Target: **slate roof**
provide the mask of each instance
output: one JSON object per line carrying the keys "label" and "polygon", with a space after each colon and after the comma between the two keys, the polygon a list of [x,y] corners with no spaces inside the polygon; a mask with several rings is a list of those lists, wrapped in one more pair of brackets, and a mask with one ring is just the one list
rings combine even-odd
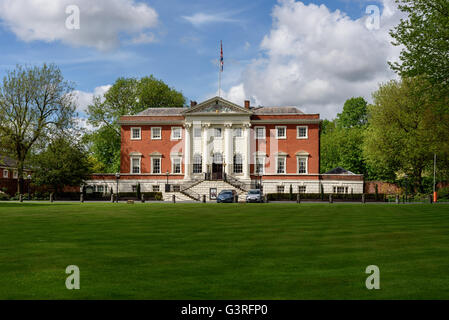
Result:
{"label": "slate roof", "polygon": [[[0,154],[0,167],[10,168],[15,169],[17,168],[17,161],[14,159],[8,156]],[[25,165],[24,170],[32,170],[27,166],[26,167]]]}
{"label": "slate roof", "polygon": [[181,112],[186,110],[188,108],[149,108],[137,114],[137,116],[181,116]]}
{"label": "slate roof", "polygon": [[[257,115],[285,114],[304,114],[299,108],[295,107],[258,107],[254,108],[251,108],[250,111]],[[181,116],[183,111],[189,110],[189,108],[149,108],[137,114],[137,116]]]}
{"label": "slate roof", "polygon": [[288,106],[284,107],[257,107],[251,110],[257,115],[261,115],[280,114],[304,114],[299,108],[292,106]]}
{"label": "slate roof", "polygon": [[325,173],[326,174],[341,174],[354,175],[354,173],[347,170],[343,168],[339,167],[335,168]]}
{"label": "slate roof", "polygon": [[10,157],[2,155],[0,155],[0,166],[2,167],[6,167],[15,168],[17,164],[17,161]]}

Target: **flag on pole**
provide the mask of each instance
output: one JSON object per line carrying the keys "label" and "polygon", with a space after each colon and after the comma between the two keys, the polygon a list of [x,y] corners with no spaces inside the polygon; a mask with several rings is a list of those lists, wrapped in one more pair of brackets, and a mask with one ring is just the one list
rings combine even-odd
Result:
{"label": "flag on pole", "polygon": [[224,66],[223,51],[222,40],[221,43],[221,49],[220,64],[220,68],[221,72],[223,72]]}

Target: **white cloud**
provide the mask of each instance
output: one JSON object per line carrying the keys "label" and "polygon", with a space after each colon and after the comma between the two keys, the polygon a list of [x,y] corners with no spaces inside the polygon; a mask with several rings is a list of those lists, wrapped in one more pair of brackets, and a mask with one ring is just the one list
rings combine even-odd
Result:
{"label": "white cloud", "polygon": [[89,105],[92,104],[94,96],[95,97],[99,97],[104,100],[104,95],[111,87],[111,85],[103,85],[105,86],[100,86],[95,88],[93,92],[78,91],[78,90],[74,91],[76,101],[77,109],[78,112],[82,112],[84,113]]}
{"label": "white cloud", "polygon": [[[155,10],[144,3],[131,0],[97,0],[93,1],[87,0],[0,0],[0,20],[3,26],[9,29],[20,39],[27,42],[37,40],[49,42],[59,41],[72,46],[85,46],[92,47],[102,50],[109,50],[118,46],[120,41],[119,35],[126,34],[129,38],[147,42],[152,39],[147,29],[155,27],[158,22],[158,16]],[[80,30],[69,30],[66,26],[66,20],[69,16],[66,12],[66,6],[75,5],[80,8]]]}
{"label": "white cloud", "polygon": [[242,97],[251,98],[256,105],[296,105],[310,113],[319,113],[325,118],[334,118],[341,109],[345,100],[353,96],[362,96],[369,100],[372,92],[376,90],[379,83],[395,77],[394,73],[388,68],[387,61],[398,58],[400,48],[390,45],[389,29],[398,23],[400,15],[392,0],[384,0],[384,9],[381,16],[380,29],[371,31],[365,26],[366,18],[352,19],[339,10],[332,12],[325,6],[308,5],[290,0],[280,0],[273,10],[273,25],[270,33],[265,36],[261,44],[261,48],[264,54],[262,58],[255,59],[242,74],[242,82],[231,88],[225,95],[237,103],[242,103]]}
{"label": "white cloud", "polygon": [[155,37],[153,33],[140,33],[140,34],[132,39],[131,38],[131,43],[134,44],[144,44],[151,43],[155,41]]}
{"label": "white cloud", "polygon": [[181,17],[183,18],[192,24],[196,27],[199,27],[205,24],[214,23],[220,23],[224,22],[226,23],[235,22],[239,21],[229,17],[229,14],[225,13],[224,14],[220,13],[215,14],[201,13],[196,13],[190,16],[185,16]]}

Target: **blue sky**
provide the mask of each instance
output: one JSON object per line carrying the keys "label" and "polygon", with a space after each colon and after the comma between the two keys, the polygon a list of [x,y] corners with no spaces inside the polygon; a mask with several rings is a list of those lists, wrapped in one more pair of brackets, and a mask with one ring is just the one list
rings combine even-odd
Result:
{"label": "blue sky", "polygon": [[[398,18],[396,14],[387,15],[385,25],[375,33],[361,27],[361,19],[366,18],[366,6],[376,4],[384,15],[384,4],[392,5],[390,1],[341,0],[337,1],[243,1],[115,0],[115,6],[105,0],[99,1],[75,0],[43,1],[39,8],[33,6],[31,0],[0,0],[0,77],[17,64],[40,64],[44,62],[54,62],[61,68],[66,79],[73,81],[80,94],[81,113],[94,92],[99,93],[119,77],[140,77],[152,74],[184,93],[188,99],[200,101],[216,94],[219,50],[219,41],[223,39],[225,66],[223,77],[224,96],[240,104],[246,98],[251,99],[253,104],[270,105],[297,105],[309,112],[318,112],[331,119],[341,108],[344,96],[339,93],[343,90],[348,99],[353,95],[369,96],[377,83],[393,77],[386,66],[386,59],[397,54],[388,48],[387,28]],[[74,3],[80,8],[80,30],[65,30],[65,6]],[[351,65],[348,72],[343,68],[337,72],[334,67],[346,60],[351,61],[375,59],[374,66],[362,63],[357,68]],[[342,89],[338,87],[339,77],[348,82]],[[379,42],[382,51],[368,54],[370,50],[379,50]],[[360,56],[350,57],[356,51],[360,51]],[[331,34],[327,30],[339,30],[337,34]],[[323,69],[319,74],[313,74],[316,69]],[[322,44],[329,46],[323,53]],[[305,21],[310,17],[316,17],[314,21]],[[330,44],[341,36],[343,40]],[[324,59],[315,59],[311,53]],[[367,80],[366,73],[373,75]],[[295,52],[288,52],[295,46]]]}

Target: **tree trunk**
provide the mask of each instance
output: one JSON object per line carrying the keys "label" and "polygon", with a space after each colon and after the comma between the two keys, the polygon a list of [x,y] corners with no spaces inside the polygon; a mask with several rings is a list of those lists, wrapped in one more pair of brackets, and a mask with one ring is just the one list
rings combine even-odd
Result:
{"label": "tree trunk", "polygon": [[17,162],[18,180],[18,184],[17,188],[18,188],[17,192],[20,194],[23,194],[24,187],[24,183],[23,172],[24,163],[23,159],[19,159]]}

